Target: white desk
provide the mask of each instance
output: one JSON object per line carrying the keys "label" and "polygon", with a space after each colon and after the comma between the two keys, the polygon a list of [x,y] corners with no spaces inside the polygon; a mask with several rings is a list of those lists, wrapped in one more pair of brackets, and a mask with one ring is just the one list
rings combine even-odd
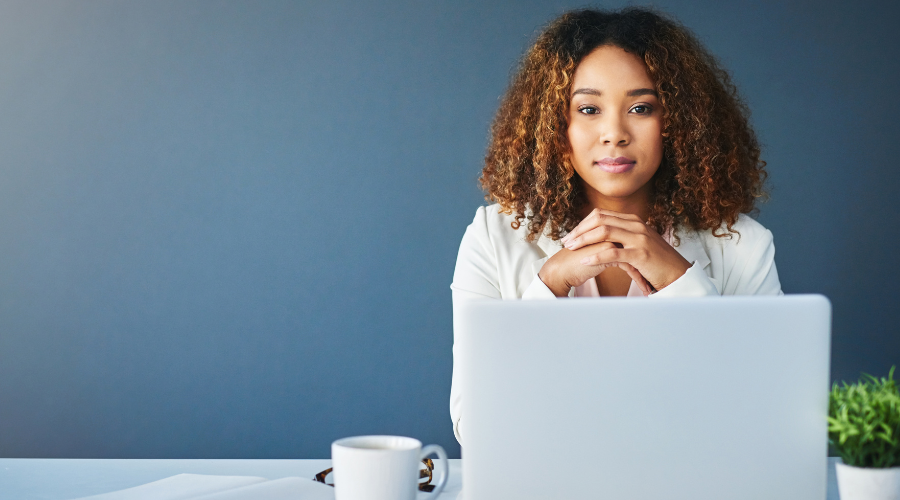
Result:
{"label": "white desk", "polygon": [[[291,476],[311,478],[317,473],[331,466],[329,460],[219,460],[197,459],[0,459],[0,500],[64,500],[123,489],[182,473],[225,475],[250,475],[274,479]],[[461,460],[451,458],[448,484],[440,498],[446,500],[455,500],[461,491]],[[831,459],[829,464],[827,500],[838,500],[834,467],[835,459]],[[419,493],[419,500],[429,499],[429,494]]]}

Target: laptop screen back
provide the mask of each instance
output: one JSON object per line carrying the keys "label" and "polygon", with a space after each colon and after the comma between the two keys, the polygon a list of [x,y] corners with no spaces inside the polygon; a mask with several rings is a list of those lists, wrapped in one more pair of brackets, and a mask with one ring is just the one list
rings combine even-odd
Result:
{"label": "laptop screen back", "polygon": [[776,297],[728,297],[652,300],[610,298],[545,301],[474,301],[462,305],[456,330],[458,376],[462,389],[463,480],[466,500],[509,498],[526,499],[539,498],[821,500],[826,495],[827,441],[831,308],[827,299],[819,295]]}

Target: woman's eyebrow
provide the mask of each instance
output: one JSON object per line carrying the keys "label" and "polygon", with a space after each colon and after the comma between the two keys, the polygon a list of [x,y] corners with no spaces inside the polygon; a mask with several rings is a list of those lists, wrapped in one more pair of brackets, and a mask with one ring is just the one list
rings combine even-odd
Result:
{"label": "woman's eyebrow", "polygon": [[[658,97],[658,93],[654,89],[646,88],[640,88],[638,89],[634,89],[627,92],[625,96],[632,97],[647,95],[652,95]],[[601,91],[593,88],[582,88],[575,90],[572,94],[573,98],[575,95],[582,94],[599,96],[602,94]]]}
{"label": "woman's eyebrow", "polygon": [[627,92],[625,96],[632,97],[647,95],[652,95],[658,98],[658,93],[654,89],[644,88],[635,89]]}
{"label": "woman's eyebrow", "polygon": [[591,88],[582,88],[575,90],[572,94],[573,97],[579,94],[583,94],[599,96],[601,95],[601,91]]}

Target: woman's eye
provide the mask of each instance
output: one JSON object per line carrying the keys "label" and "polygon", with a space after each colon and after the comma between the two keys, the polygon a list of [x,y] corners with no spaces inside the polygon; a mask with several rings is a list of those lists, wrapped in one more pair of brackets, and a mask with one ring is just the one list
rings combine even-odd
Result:
{"label": "woman's eye", "polygon": [[637,114],[649,114],[652,110],[653,109],[648,106],[644,105],[639,105],[632,108],[632,111],[636,113]]}
{"label": "woman's eye", "polygon": [[591,106],[583,106],[579,108],[579,112],[585,114],[597,114],[599,113],[599,109],[595,107]]}

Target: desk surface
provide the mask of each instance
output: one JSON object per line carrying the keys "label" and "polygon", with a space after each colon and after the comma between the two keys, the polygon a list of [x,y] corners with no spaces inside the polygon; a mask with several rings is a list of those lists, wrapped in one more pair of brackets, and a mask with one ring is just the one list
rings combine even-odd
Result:
{"label": "desk surface", "polygon": [[[330,460],[299,459],[295,460],[225,460],[203,459],[0,459],[0,500],[64,500],[124,489],[182,473],[259,476],[271,479],[293,476],[312,478],[316,473],[330,467]],[[440,498],[447,500],[453,500],[460,496],[462,486],[461,477],[461,460],[451,458],[448,484]],[[829,463],[827,500],[838,500],[834,464],[838,459],[832,458]],[[426,494],[420,494],[419,498],[423,500],[430,497]]]}

